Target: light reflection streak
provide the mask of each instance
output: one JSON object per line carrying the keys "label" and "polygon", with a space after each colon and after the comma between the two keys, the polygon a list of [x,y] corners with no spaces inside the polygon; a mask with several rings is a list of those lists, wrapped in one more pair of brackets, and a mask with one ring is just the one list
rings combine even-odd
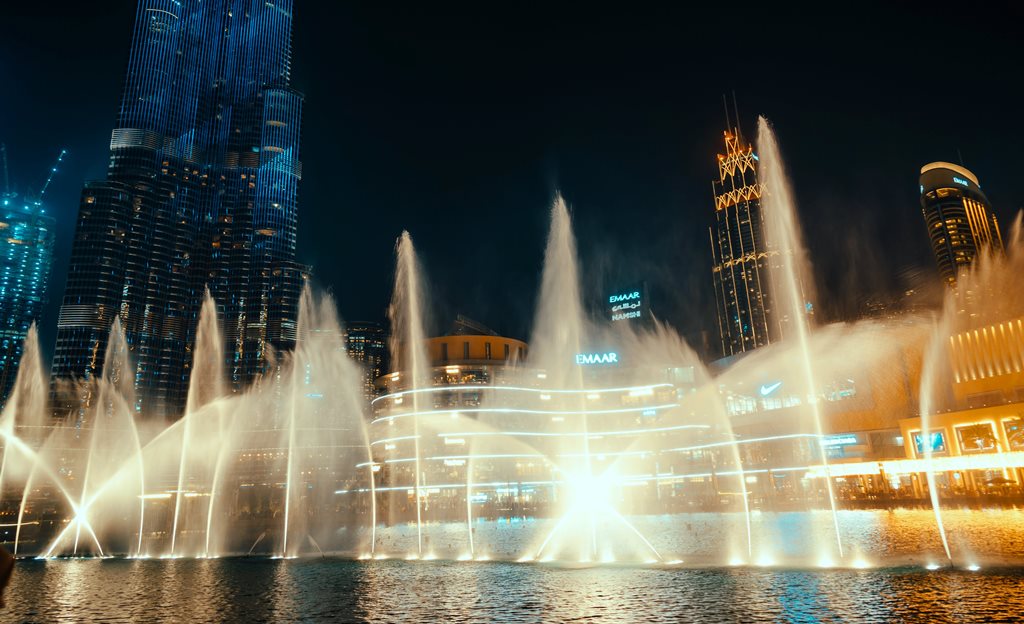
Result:
{"label": "light reflection streak", "polygon": [[642,413],[652,410],[664,410],[679,407],[679,403],[669,403],[667,404],[598,410],[542,410],[507,407],[442,409],[412,412],[380,417],[373,420],[370,424],[376,424],[382,422],[391,422],[398,419],[411,417],[434,416],[441,416],[450,417],[454,414],[471,413],[525,414],[536,415],[593,415],[634,413],[638,412]]}
{"label": "light reflection streak", "polygon": [[555,394],[576,394],[624,392],[653,390],[657,388],[672,388],[674,384],[666,383],[639,386],[608,388],[570,389],[552,389],[510,386],[493,386],[453,385],[414,389],[383,395],[372,400],[371,404],[387,399],[400,398],[414,394],[459,391],[512,391]]}
{"label": "light reflection streak", "polygon": [[710,429],[709,425],[681,425],[679,426],[612,431],[590,432],[539,432],[505,431],[458,432],[446,433],[439,433],[437,437],[468,437],[472,436],[479,437],[493,436],[532,437],[586,437],[590,438],[609,437],[624,435],[640,435],[648,433],[654,433],[683,430],[700,429]]}

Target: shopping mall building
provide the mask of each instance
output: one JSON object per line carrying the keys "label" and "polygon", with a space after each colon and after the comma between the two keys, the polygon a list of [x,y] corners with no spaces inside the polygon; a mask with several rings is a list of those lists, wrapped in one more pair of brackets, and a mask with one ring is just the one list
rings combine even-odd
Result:
{"label": "shopping mall building", "polygon": [[874,341],[850,340],[864,355],[845,354],[826,343],[815,361],[815,392],[807,393],[802,367],[789,365],[793,356],[768,347],[705,374],[700,367],[647,366],[641,353],[625,348],[577,354],[572,366],[556,374],[532,366],[525,342],[492,334],[442,336],[425,341],[429,367],[415,383],[408,371],[397,371],[380,378],[369,429],[375,495],[383,518],[408,520],[417,512],[429,519],[463,518],[468,511],[478,517],[544,514],[573,488],[562,487],[580,479],[613,481],[614,496],[634,513],[735,508],[745,494],[754,508],[779,509],[821,504],[827,500],[826,475],[845,506],[917,505],[928,502],[926,470],[931,461],[942,498],[1009,503],[1020,499],[1024,462],[1024,326],[1020,319],[949,336],[946,351],[935,365],[926,402],[934,407],[928,435],[922,435],[921,409],[922,361],[930,336],[924,326],[896,322],[870,328]]}

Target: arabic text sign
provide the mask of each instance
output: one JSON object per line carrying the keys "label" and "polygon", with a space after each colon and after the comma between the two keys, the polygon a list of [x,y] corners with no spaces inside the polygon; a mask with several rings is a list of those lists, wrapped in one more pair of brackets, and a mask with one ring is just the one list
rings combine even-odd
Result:
{"label": "arabic text sign", "polygon": [[644,318],[647,305],[646,285],[642,283],[638,286],[616,291],[609,295],[607,303],[609,316],[612,321],[632,320]]}

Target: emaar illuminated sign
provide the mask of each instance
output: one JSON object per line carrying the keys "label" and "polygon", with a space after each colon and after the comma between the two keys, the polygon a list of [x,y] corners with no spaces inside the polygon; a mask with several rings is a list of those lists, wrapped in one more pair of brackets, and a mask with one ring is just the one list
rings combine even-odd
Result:
{"label": "emaar illuminated sign", "polygon": [[634,300],[639,301],[640,299],[640,291],[634,291],[629,293],[611,295],[609,298],[609,303],[612,304],[623,302],[634,301]]}
{"label": "emaar illuminated sign", "polygon": [[952,179],[954,183],[956,183],[966,187],[970,186],[968,181],[964,179],[957,177],[954,176]]}
{"label": "emaar illuminated sign", "polygon": [[641,283],[636,287],[620,290],[609,295],[607,300],[609,319],[614,322],[626,320],[637,320],[646,317],[645,310],[647,306],[646,283]]}
{"label": "emaar illuminated sign", "polygon": [[606,352],[604,353],[583,353],[575,355],[576,365],[594,365],[615,364],[619,363],[617,352]]}

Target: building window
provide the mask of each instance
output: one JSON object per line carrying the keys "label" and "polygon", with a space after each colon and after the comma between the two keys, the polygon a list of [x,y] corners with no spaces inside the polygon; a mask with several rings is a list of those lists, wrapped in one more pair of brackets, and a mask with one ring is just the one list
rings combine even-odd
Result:
{"label": "building window", "polygon": [[448,357],[448,344],[443,342],[441,345],[441,360],[446,362],[449,358]]}
{"label": "building window", "polygon": [[491,348],[491,344],[492,343],[489,342],[485,343],[485,359],[490,360],[492,356]]}
{"label": "building window", "polygon": [[504,358],[507,362],[510,356],[510,347],[508,343],[504,344]]}
{"label": "building window", "polygon": [[470,346],[469,348],[469,343],[468,341],[463,343],[463,357],[464,361],[469,359]]}

